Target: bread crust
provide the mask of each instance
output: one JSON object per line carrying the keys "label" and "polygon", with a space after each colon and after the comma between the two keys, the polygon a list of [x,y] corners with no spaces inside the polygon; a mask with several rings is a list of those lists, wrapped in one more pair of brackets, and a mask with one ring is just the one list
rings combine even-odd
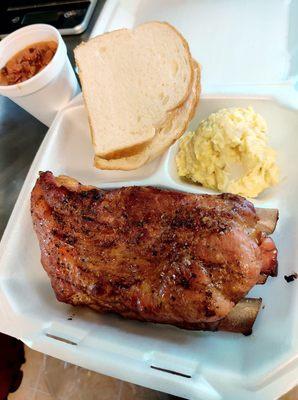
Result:
{"label": "bread crust", "polygon": [[188,43],[184,37],[174,26],[169,23],[165,21],[150,21],[142,24],[143,25],[151,24],[153,23],[162,25],[166,25],[178,35],[182,42],[183,46],[185,49],[188,55],[190,71],[190,77],[191,77],[189,82],[188,89],[185,94],[184,96],[176,106],[169,110],[169,111],[173,111],[180,107],[188,98],[190,94],[192,88],[194,76],[193,60],[192,57],[189,47]]}

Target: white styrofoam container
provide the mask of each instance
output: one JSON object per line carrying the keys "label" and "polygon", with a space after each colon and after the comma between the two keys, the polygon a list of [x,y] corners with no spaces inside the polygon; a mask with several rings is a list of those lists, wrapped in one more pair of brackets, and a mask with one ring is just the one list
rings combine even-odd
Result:
{"label": "white styrofoam container", "polygon": [[[277,149],[282,175],[280,184],[262,194],[254,203],[261,207],[277,207],[280,211],[280,220],[273,236],[279,250],[279,277],[269,279],[264,286],[258,285],[251,291],[250,296],[262,296],[264,306],[255,324],[253,335],[247,337],[230,333],[190,332],[173,327],[125,320],[116,316],[101,315],[85,308],[76,308],[57,302],[40,262],[40,252],[30,219],[30,192],[40,170],[50,170],[57,174],[67,174],[85,183],[107,188],[129,185],[153,185],[199,193],[212,191],[182,182],[176,174],[174,159],[177,148],[176,144],[161,158],[133,172],[98,171],[92,166],[93,156],[86,115],[80,95],[57,115],[40,148],[29,172],[0,245],[0,331],[20,338],[30,347],[66,361],[118,378],[194,400],[273,400],[298,383],[298,352],[297,281],[287,285],[282,276],[298,270],[298,212],[297,208],[298,188],[295,175],[298,165],[298,99],[295,90],[295,62],[298,69],[298,56],[295,52],[294,42],[289,40],[294,30],[289,14],[295,10],[292,2],[277,0],[268,2],[264,0],[246,2],[244,26],[252,24],[252,36],[264,44],[272,36],[257,29],[260,17],[255,8],[265,16],[270,14],[271,30],[279,58],[273,50],[261,52],[263,47],[253,41],[258,57],[263,57],[260,64],[268,67],[266,73],[252,62],[247,68],[246,75],[242,71],[249,57],[244,51],[239,61],[234,46],[247,42],[246,32],[239,21],[244,2],[230,0],[170,1],[119,1],[109,0],[106,5],[96,27],[97,33],[123,26],[131,26],[141,21],[153,19],[167,20],[175,24],[186,36],[196,57],[211,74],[203,79],[203,95],[198,112],[190,127],[195,128],[201,119],[222,107],[251,105],[268,120],[270,144]],[[219,37],[209,38],[210,47],[203,44],[207,37],[218,29],[227,41],[231,39],[224,27],[214,22],[221,17],[227,22],[227,30],[234,31],[235,41],[227,51],[233,65],[238,61],[233,73],[221,76],[221,69],[229,70],[229,63],[224,57],[217,59],[213,39],[222,53],[225,40]],[[175,371],[178,375],[153,368]],[[196,44],[200,39],[202,47]]]}

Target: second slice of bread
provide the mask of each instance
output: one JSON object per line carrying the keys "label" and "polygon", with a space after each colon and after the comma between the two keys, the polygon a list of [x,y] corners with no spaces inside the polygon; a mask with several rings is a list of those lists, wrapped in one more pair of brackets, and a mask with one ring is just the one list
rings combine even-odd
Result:
{"label": "second slice of bread", "polygon": [[131,170],[136,169],[159,156],[178,139],[182,136],[194,114],[199,101],[201,87],[200,84],[200,66],[194,61],[194,76],[193,85],[189,97],[183,105],[176,109],[174,117],[164,126],[157,132],[155,136],[145,148],[137,154],[129,157],[125,157],[117,159],[107,160],[96,155],[94,158],[94,164],[98,169],[115,170]]}

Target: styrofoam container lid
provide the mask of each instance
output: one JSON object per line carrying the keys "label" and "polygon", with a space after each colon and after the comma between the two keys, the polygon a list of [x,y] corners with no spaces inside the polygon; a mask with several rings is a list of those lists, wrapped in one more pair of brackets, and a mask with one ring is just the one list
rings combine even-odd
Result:
{"label": "styrofoam container lid", "polygon": [[[100,35],[103,31],[135,26],[144,22],[154,20],[167,21],[180,30],[189,43],[192,55],[202,65],[202,87],[203,93],[219,94],[238,94],[271,95],[281,101],[286,105],[296,108],[298,101],[298,95],[295,87],[298,76],[297,26],[298,14],[298,2],[285,0],[252,0],[248,1],[230,0],[164,0],[159,2],[148,0],[113,0],[106,3],[107,12],[102,14],[92,32],[92,36]],[[105,20],[107,15],[113,16],[110,21]]]}

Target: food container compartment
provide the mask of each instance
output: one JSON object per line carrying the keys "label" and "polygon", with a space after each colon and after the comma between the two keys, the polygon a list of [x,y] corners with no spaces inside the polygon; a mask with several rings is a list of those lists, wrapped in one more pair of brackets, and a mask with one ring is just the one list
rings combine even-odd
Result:
{"label": "food container compartment", "polygon": [[101,171],[93,166],[94,153],[91,141],[91,136],[88,123],[88,119],[83,104],[81,93],[73,102],[73,106],[66,108],[65,112],[60,116],[56,122],[56,126],[60,128],[54,132],[56,136],[48,148],[51,153],[56,154],[55,160],[60,160],[58,164],[54,162],[52,166],[55,173],[61,173],[61,169],[66,169],[63,173],[77,178],[78,180],[83,179],[91,185],[96,185],[100,183],[104,188],[105,184],[114,186],[118,181],[122,186],[124,182],[136,181],[146,179],[155,173],[159,166],[161,160],[157,160],[143,167],[133,171]]}
{"label": "food container compartment", "polygon": [[[30,193],[40,170],[51,170],[56,174],[69,174],[85,183],[108,188],[139,184],[154,185],[195,192],[206,192],[205,189],[179,181],[175,174],[174,156],[177,149],[173,146],[163,157],[155,162],[153,171],[136,170],[134,179],[124,176],[110,183],[110,172],[100,171],[91,166],[93,155],[87,120],[80,95],[63,111],[57,116],[42,145],[31,168],[1,243],[0,252],[1,269],[0,274],[1,330],[22,339],[30,347],[56,357],[108,375],[191,399],[250,399],[253,394],[255,399],[272,400],[273,389],[278,396],[292,387],[296,379],[297,367],[294,358],[297,353],[297,296],[296,283],[287,284],[283,277],[297,269],[297,225],[298,215],[296,209],[297,186],[295,182],[297,143],[298,113],[279,105],[270,98],[235,98],[204,97],[192,126],[196,126],[199,120],[220,107],[236,105],[245,106],[251,105],[267,119],[272,145],[279,149],[279,161],[283,175],[281,183],[255,202],[258,206],[279,208],[281,217],[277,229],[273,236],[279,250],[279,277],[269,278],[266,285],[255,287],[249,295],[253,297],[262,297],[265,308],[261,310],[254,326],[254,333],[248,337],[235,334],[185,331],[174,327],[129,321],[116,316],[99,315],[88,309],[76,308],[57,302],[47,277],[41,266],[38,244],[32,226],[29,209]],[[172,370],[174,374],[163,370]]]}
{"label": "food container compartment", "polygon": [[[278,199],[280,191],[284,191],[288,176],[284,175],[287,168],[288,160],[287,155],[279,150],[286,147],[284,132],[284,118],[295,118],[295,111],[290,112],[287,108],[275,102],[272,98],[266,97],[261,98],[251,97],[233,97],[227,98],[203,95],[201,102],[195,117],[189,126],[187,131],[195,131],[202,120],[208,117],[211,113],[216,112],[220,109],[230,107],[245,107],[252,106],[254,110],[263,116],[267,122],[268,130],[269,145],[273,147],[277,153],[277,162],[280,166],[281,172],[281,182],[276,186],[268,189],[263,192],[255,199],[251,199],[257,207],[279,208]],[[177,171],[175,159],[179,146],[179,141],[171,147],[168,155],[167,172],[170,178],[179,190],[184,190],[190,192],[215,194],[220,193],[214,190],[202,187],[196,184],[179,177]]]}

